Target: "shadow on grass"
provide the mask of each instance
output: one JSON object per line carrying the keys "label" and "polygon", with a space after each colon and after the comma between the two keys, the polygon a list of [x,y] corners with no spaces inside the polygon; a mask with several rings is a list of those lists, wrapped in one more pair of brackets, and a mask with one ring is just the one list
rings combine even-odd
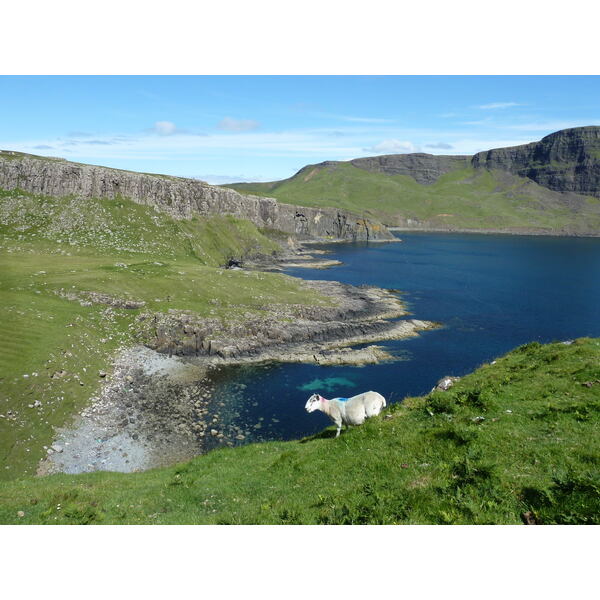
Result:
{"label": "shadow on grass", "polygon": [[[301,439],[299,443],[303,444],[321,439],[328,439],[335,438],[336,432],[336,428],[328,428],[318,433]],[[340,434],[343,435],[343,432]]]}

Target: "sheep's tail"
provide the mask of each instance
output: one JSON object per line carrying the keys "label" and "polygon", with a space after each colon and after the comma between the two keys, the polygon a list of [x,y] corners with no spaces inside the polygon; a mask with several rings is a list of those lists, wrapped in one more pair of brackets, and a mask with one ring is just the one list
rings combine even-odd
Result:
{"label": "sheep's tail", "polygon": [[386,407],[387,406],[385,397],[381,394],[377,393],[379,392],[373,392],[373,391],[370,393],[376,394],[381,397],[383,401],[382,406],[382,407]]}

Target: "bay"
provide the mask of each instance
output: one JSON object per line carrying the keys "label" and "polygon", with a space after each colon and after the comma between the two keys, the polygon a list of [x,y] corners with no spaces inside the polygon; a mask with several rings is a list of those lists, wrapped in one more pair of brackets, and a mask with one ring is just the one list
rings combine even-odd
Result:
{"label": "bay", "polygon": [[332,367],[298,364],[274,364],[224,369],[215,376],[214,400],[226,404],[221,418],[247,432],[244,442],[296,438],[317,433],[330,423],[322,413],[307,414],[304,409],[305,401],[314,391],[328,397],[347,397],[368,390],[380,391],[390,402],[397,402],[408,396],[425,394],[445,375],[461,376],[524,343],[563,341],[585,336],[600,337],[600,238],[428,233],[400,233],[401,243],[377,244],[359,243],[316,246],[331,251],[326,257],[339,260],[344,264],[328,270],[290,269],[289,274],[307,279],[334,280],[355,285],[364,284],[399,290],[413,317],[442,323],[442,328],[422,333],[418,338],[380,343],[400,360],[395,362],[359,367]]}

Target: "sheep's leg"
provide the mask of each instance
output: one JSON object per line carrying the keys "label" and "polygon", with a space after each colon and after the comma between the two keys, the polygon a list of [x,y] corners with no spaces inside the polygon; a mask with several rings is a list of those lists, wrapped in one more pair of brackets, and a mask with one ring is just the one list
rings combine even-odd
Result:
{"label": "sheep's leg", "polygon": [[336,434],[335,438],[339,437],[342,427],[342,422],[341,420],[337,420],[335,421],[334,421],[337,428]]}

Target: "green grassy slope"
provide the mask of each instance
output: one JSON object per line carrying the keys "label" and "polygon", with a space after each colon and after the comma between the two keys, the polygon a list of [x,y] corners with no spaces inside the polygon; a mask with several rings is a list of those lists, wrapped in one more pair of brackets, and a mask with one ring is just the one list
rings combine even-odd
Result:
{"label": "green grassy slope", "polygon": [[[295,279],[277,274],[236,272],[217,268],[229,258],[276,251],[279,247],[248,222],[226,217],[177,221],[124,199],[83,201],[70,198],[55,199],[14,192],[0,192],[0,422],[0,480],[31,473],[53,437],[53,428],[64,424],[76,411],[82,408],[100,384],[99,370],[109,371],[111,354],[121,345],[136,342],[137,316],[142,311],[191,310],[199,314],[230,319],[240,318],[266,304],[322,302],[320,298],[303,290]],[[129,309],[88,302],[87,292],[98,292],[124,300],[144,302],[143,308]]]}
{"label": "green grassy slope", "polygon": [[232,184],[228,186],[241,192],[273,197],[285,203],[318,206],[338,207],[381,220],[387,225],[405,225],[407,219],[419,221],[422,227],[435,228],[492,230],[497,229],[529,230],[570,233],[597,233],[600,229],[600,200],[581,196],[565,196],[542,187],[530,180],[499,171],[477,170],[469,167],[442,175],[433,185],[421,185],[408,176],[390,176],[366,171],[355,167],[349,163],[330,163],[325,166],[316,165],[304,168],[292,178],[278,182]]}
{"label": "green grassy slope", "polygon": [[319,524],[406,523],[522,523],[522,514],[529,512],[538,523],[600,523],[600,478],[598,473],[600,401],[600,339],[580,339],[571,344],[528,344],[462,378],[449,392],[437,392],[388,407],[382,414],[334,439],[332,427],[319,435],[299,441],[266,443],[217,450],[182,465],[135,474],[95,473],[76,476],[62,475],[8,482],[0,488],[0,523],[315,523]]}

